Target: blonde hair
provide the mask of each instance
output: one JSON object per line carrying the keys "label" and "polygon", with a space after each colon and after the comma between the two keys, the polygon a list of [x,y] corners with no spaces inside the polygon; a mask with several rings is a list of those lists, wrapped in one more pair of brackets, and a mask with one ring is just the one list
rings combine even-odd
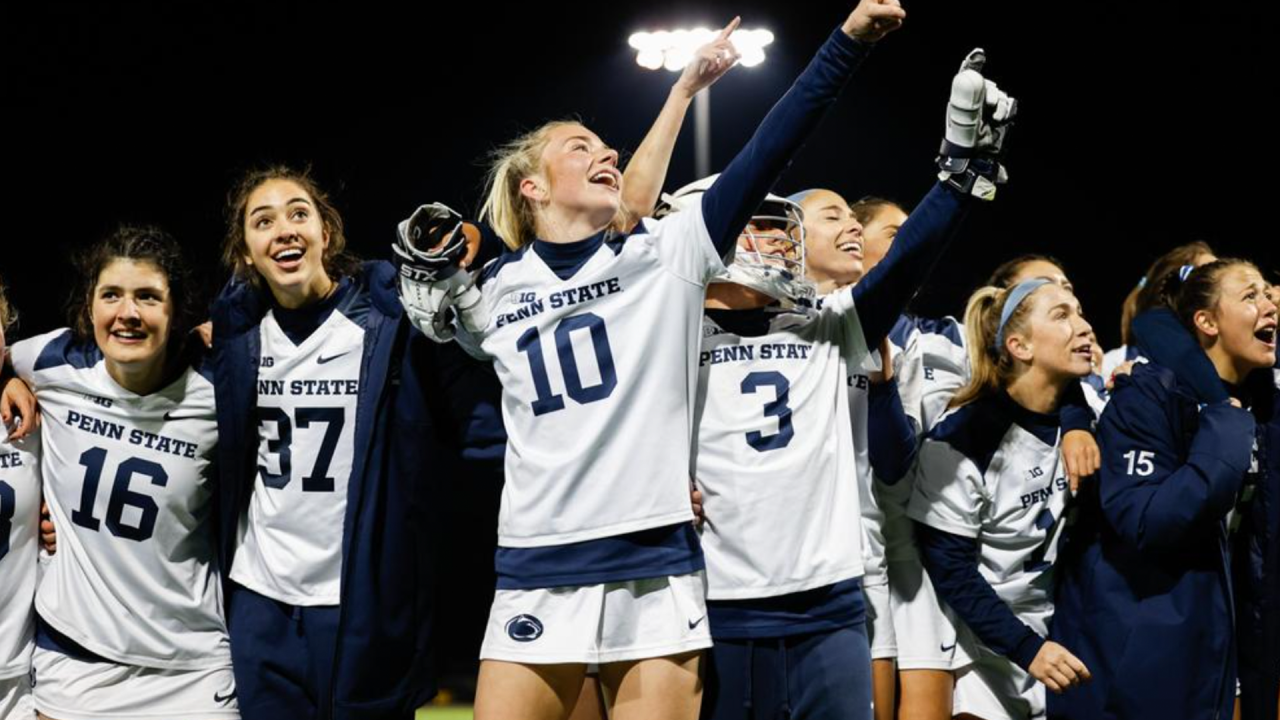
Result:
{"label": "blonde hair", "polygon": [[[534,130],[524,133],[494,150],[490,155],[484,193],[485,199],[479,214],[479,220],[487,222],[509,248],[516,250],[531,243],[536,237],[536,215],[533,201],[523,196],[519,187],[522,181],[543,171],[542,156],[553,131],[566,126],[582,126],[581,122],[575,119],[549,121]],[[618,212],[611,224],[612,229],[624,231],[632,221],[630,212],[621,203]]]}
{"label": "blonde hair", "polygon": [[10,329],[17,319],[17,315],[9,303],[5,293],[4,282],[0,278],[0,331],[5,331]]}
{"label": "blonde hair", "polygon": [[[970,365],[970,380],[955,394],[948,407],[958,407],[999,391],[1013,379],[1016,366],[1015,360],[1005,346],[996,347],[996,339],[1005,302],[1013,288],[983,286],[973,293],[968,301],[964,317],[966,342]],[[1005,338],[1014,332],[1027,332],[1031,297],[1036,293],[1032,290],[1014,310],[1005,326]]]}

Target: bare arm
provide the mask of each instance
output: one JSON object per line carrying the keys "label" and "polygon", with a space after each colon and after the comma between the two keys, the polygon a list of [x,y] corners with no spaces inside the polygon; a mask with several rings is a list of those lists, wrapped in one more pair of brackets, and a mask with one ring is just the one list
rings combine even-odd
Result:
{"label": "bare arm", "polygon": [[632,227],[640,218],[650,215],[656,207],[679,133],[689,106],[696,94],[713,84],[737,63],[739,55],[729,39],[740,23],[740,18],[736,17],[720,31],[716,39],[700,48],[672,88],[664,105],[653,125],[629,161],[624,172],[623,201],[628,212],[627,225]]}

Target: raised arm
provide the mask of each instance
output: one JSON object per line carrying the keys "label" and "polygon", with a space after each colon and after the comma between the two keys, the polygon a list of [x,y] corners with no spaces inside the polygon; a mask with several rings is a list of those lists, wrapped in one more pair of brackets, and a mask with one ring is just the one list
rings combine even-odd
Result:
{"label": "raised arm", "polygon": [[627,225],[632,226],[642,218],[652,214],[658,201],[667,173],[676,142],[689,106],[697,94],[709,87],[726,74],[737,62],[740,56],[731,41],[731,35],[740,25],[740,18],[736,17],[724,27],[713,41],[699,48],[672,88],[656,120],[629,161],[624,172],[623,194],[622,198],[624,207],[629,214]]}
{"label": "raised arm", "polygon": [[732,247],[749,218],[841,92],[875,42],[901,25],[905,15],[897,0],[862,0],[839,28],[832,34],[791,87],[765,117],[752,137],[721,174],[717,181],[702,197],[704,220],[712,241],[722,256]]}

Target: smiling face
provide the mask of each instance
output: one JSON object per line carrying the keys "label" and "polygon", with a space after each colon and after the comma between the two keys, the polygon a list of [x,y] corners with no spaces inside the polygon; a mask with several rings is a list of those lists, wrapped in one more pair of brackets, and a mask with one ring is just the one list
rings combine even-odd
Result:
{"label": "smiling face", "polygon": [[1053,380],[1084,377],[1092,373],[1093,355],[1092,328],[1079,312],[1079,303],[1073,294],[1057,284],[1047,284],[1033,291],[1023,302],[1030,304],[1019,329],[1006,335],[1003,345],[1015,359]]}
{"label": "smiling face", "polygon": [[880,263],[889,250],[899,230],[908,217],[902,209],[892,204],[882,204],[863,226],[862,233],[864,244],[864,266],[868,271]]}
{"label": "smiling face", "polygon": [[828,190],[816,190],[805,197],[801,204],[804,214],[806,271],[810,279],[819,286],[819,292],[828,292],[834,288],[854,283],[864,275],[863,228],[841,196]]}
{"label": "smiling face", "polygon": [[1232,265],[1221,272],[1217,279],[1217,299],[1213,306],[1196,312],[1192,319],[1202,344],[1220,371],[1228,367],[1233,368],[1235,377],[1222,376],[1232,382],[1238,382],[1255,369],[1273,367],[1276,358],[1277,306],[1271,298],[1268,285],[1255,267],[1241,263]]}
{"label": "smiling face", "polygon": [[113,376],[151,374],[163,368],[169,339],[174,306],[168,279],[162,270],[151,262],[117,259],[107,264],[100,272],[92,292],[90,308],[90,318],[95,340],[104,357]]}
{"label": "smiling face", "polygon": [[[535,213],[543,223],[560,227],[582,226],[601,230],[609,226],[621,208],[622,174],[618,169],[618,153],[601,142],[599,137],[581,125],[570,123],[557,125],[548,131],[546,142],[542,150],[540,173],[521,179],[520,194],[535,206]],[[540,230],[540,234],[555,234]]]}
{"label": "smiling face", "polygon": [[245,260],[266,282],[277,302],[286,307],[297,308],[324,297],[333,284],[323,264],[329,237],[313,199],[299,184],[287,179],[270,179],[257,186],[249,195],[244,214]]}

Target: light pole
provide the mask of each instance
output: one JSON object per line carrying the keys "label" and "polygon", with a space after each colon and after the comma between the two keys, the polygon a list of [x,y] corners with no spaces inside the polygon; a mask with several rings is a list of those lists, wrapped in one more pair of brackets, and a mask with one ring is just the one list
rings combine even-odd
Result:
{"label": "light pole", "polygon": [[[700,27],[691,29],[662,30],[651,32],[636,32],[629,37],[629,45],[637,51],[636,61],[642,67],[652,70],[663,68],[672,72],[680,72],[693,58],[698,48],[715,39],[718,31]],[[701,178],[711,174],[710,115],[709,88],[695,95],[695,161],[696,177]],[[764,48],[775,40],[773,35],[769,30],[738,28],[729,38],[741,56],[739,63],[746,67],[754,67],[765,60]]]}

